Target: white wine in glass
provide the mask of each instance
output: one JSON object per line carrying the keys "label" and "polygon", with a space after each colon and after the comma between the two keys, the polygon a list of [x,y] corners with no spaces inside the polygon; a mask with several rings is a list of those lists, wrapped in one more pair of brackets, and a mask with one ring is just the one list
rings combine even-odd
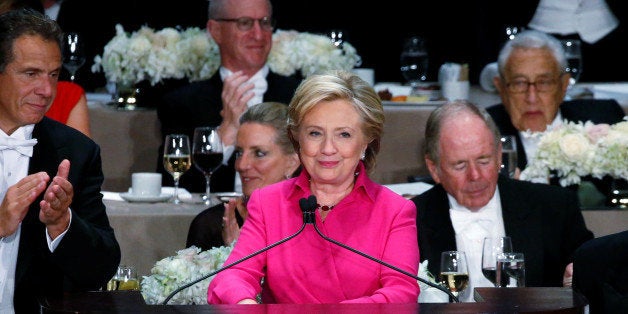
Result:
{"label": "white wine in glass", "polygon": [[171,134],[166,136],[163,157],[164,168],[173,176],[174,182],[174,193],[172,201],[173,203],[178,204],[181,202],[178,195],[179,181],[180,177],[187,171],[190,169],[192,163],[191,160],[191,155],[189,137],[183,134]]}
{"label": "white wine in glass", "polygon": [[466,257],[465,253],[462,251],[447,251],[441,253],[441,260],[439,280],[442,285],[449,289],[452,294],[457,297],[468,285],[469,281],[469,276]]}
{"label": "white wine in glass", "polygon": [[194,130],[192,154],[193,162],[195,167],[204,174],[206,181],[206,193],[203,198],[206,205],[210,205],[211,203],[210,182],[212,173],[218,168],[219,168],[223,161],[223,147],[221,139],[216,128],[210,127],[198,127]]}

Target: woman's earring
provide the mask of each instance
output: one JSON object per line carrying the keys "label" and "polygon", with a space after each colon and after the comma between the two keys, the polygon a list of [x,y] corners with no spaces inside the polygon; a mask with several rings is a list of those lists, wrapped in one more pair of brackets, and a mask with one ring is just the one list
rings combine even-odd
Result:
{"label": "woman's earring", "polygon": [[361,160],[365,160],[365,152],[363,152],[361,156]]}

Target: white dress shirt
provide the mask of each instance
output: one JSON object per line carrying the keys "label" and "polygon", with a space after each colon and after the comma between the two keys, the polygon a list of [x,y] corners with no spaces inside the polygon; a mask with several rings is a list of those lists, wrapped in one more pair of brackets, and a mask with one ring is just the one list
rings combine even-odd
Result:
{"label": "white dress shirt", "polygon": [[[0,312],[5,313],[13,313],[13,297],[15,280],[15,273],[21,229],[21,223],[16,232],[1,239],[0,240]],[[28,174],[29,157],[20,153],[17,150],[11,149],[0,150],[0,167],[2,172],[0,176],[0,201],[4,201],[8,187],[14,185]],[[9,136],[4,131],[0,130],[0,137],[16,140],[28,140],[32,138],[32,132],[35,125],[28,125],[19,128]]]}
{"label": "white dress shirt", "polygon": [[[16,266],[21,232],[21,223],[13,234],[0,238],[0,313],[14,313],[13,302]],[[1,149],[0,154],[0,202],[3,202],[8,188],[27,176],[28,172],[30,157],[21,153],[14,149]],[[8,143],[14,140],[20,141],[32,139],[32,132],[35,125],[27,125],[19,128],[9,136],[0,129],[0,138],[7,138]],[[67,233],[67,229],[53,241],[46,230],[45,236],[47,240],[48,246],[51,252],[55,250],[62,238]]]}
{"label": "white dress shirt", "polygon": [[[267,91],[268,85],[265,77],[269,74],[269,69],[268,65],[264,65],[262,68],[246,81],[248,83],[253,83],[254,87],[251,91],[255,94],[247,103],[247,107],[250,107],[263,101],[263,94]],[[227,165],[229,160],[235,149],[234,145],[231,145],[223,147],[223,164]],[[221,66],[219,70],[220,76],[223,81],[233,73],[232,71]],[[234,192],[242,192],[241,180],[238,172],[236,172]]]}
{"label": "white dress shirt", "polygon": [[[520,131],[519,134],[525,153],[528,165],[532,162],[537,151],[540,138],[543,134],[543,132],[531,132],[528,130],[526,131]],[[559,109],[555,118],[550,125],[546,126],[546,130],[551,130],[561,125],[562,123],[562,116]]]}
{"label": "white dress shirt", "polygon": [[540,0],[534,16],[528,25],[531,28],[545,32],[563,35],[573,34],[577,33],[583,41],[592,44],[604,37],[620,24],[604,0]]}
{"label": "white dress shirt", "polygon": [[466,289],[459,294],[460,301],[473,302],[473,289],[476,287],[494,287],[493,283],[486,279],[482,273],[482,262],[483,240],[486,237],[496,237],[505,236],[505,231],[502,214],[499,193],[497,187],[495,193],[489,202],[483,207],[476,211],[471,211],[465,207],[457,203],[454,197],[448,194],[449,203],[451,204],[450,217],[455,233],[457,251],[464,251],[467,258],[468,269],[469,273],[469,283]]}

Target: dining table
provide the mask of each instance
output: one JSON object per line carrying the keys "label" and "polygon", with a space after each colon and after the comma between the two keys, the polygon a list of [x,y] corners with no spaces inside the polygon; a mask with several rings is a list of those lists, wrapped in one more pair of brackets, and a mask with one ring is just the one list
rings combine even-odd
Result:
{"label": "dining table", "polygon": [[[183,202],[179,205],[168,201],[160,202],[129,202],[116,197],[117,192],[103,192],[108,217],[121,248],[122,255],[121,264],[135,267],[140,276],[150,275],[151,268],[161,259],[176,255],[177,251],[185,248],[188,230],[191,222],[198,213],[211,206],[217,204],[221,200],[213,199],[210,206],[200,203],[189,202],[190,198],[182,197]],[[588,228],[598,237],[627,230],[628,222],[628,210],[624,209],[599,208],[582,211],[585,222]],[[409,198],[428,189],[431,185],[421,182],[393,184],[385,185],[399,194]],[[191,199],[198,199],[196,195]]]}

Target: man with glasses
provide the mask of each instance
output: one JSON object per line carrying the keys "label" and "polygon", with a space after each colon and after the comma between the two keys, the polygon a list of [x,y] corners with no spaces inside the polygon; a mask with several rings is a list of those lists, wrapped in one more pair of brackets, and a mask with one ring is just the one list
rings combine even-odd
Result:
{"label": "man with glasses", "polygon": [[566,60],[560,42],[550,35],[534,30],[529,30],[521,33],[506,43],[499,53],[498,60],[499,76],[494,77],[494,83],[501,97],[502,104],[491,106],[487,110],[497,125],[502,135],[513,135],[517,136],[518,167],[522,170],[526,167],[529,157],[535,154],[538,138],[531,133],[544,131],[549,127],[554,127],[564,120],[575,121],[588,121],[611,124],[621,121],[624,115],[623,110],[615,100],[584,99],[564,101],[569,83],[570,74],[565,72]]}
{"label": "man with glasses", "polygon": [[[166,94],[158,108],[158,114],[163,139],[169,133],[182,133],[192,137],[194,128],[200,126],[219,126],[220,136],[226,148],[224,162],[229,164],[221,167],[212,175],[211,192],[234,191],[235,171],[231,157],[241,115],[252,105],[265,101],[275,101],[288,104],[302,78],[297,74],[288,77],[272,72],[266,63],[272,46],[272,37],[274,25],[270,0],[211,0],[209,4],[207,30],[219,48],[221,63],[219,71],[207,80],[192,83]],[[188,171],[181,177],[180,186],[194,192],[205,192],[205,180],[200,171]],[[165,185],[172,185],[172,175],[163,175]],[[158,170],[165,174],[161,160],[158,160]]]}

